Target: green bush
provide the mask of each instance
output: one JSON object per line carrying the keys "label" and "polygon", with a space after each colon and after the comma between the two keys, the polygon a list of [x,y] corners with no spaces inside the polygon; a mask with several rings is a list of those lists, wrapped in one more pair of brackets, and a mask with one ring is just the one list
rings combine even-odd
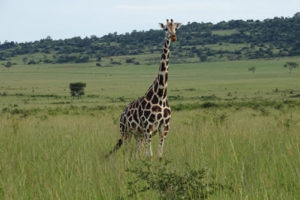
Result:
{"label": "green bush", "polygon": [[84,91],[85,86],[86,88],[86,83],[78,82],[76,83],[70,83],[69,87],[71,92],[71,96],[75,97],[76,95],[79,99],[79,97],[85,94]]}
{"label": "green bush", "polygon": [[165,162],[158,165],[154,165],[151,163],[144,161],[140,164],[137,164],[134,168],[125,170],[129,173],[133,174],[133,179],[128,182],[129,197],[133,197],[141,193],[145,192],[149,190],[153,190],[158,192],[161,199],[207,199],[211,195],[221,190],[227,190],[232,191],[232,187],[230,186],[215,182],[213,178],[208,175],[208,170],[204,168],[196,169],[192,169],[187,163],[183,173],[178,173],[177,171],[168,169],[169,161],[165,161]]}

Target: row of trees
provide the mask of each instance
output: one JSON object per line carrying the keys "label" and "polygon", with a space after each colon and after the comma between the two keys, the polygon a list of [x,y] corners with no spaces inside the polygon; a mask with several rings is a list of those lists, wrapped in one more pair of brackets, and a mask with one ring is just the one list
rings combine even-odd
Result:
{"label": "row of trees", "polygon": [[[195,22],[184,25],[178,33],[179,39],[172,52],[179,53],[183,50],[178,47],[197,47],[201,45],[229,43],[235,44],[244,43],[248,43],[255,47],[266,44],[275,48],[277,53],[275,51],[262,49],[258,50],[254,48],[244,52],[247,58],[254,58],[278,56],[291,56],[300,55],[300,42],[299,38],[300,32],[300,17],[297,15],[291,18],[279,18],[267,19],[262,21],[256,20],[233,20],[226,22],[220,22],[216,24],[208,23],[197,23]],[[79,37],[75,37],[68,39],[54,40],[50,37],[34,42],[19,43],[7,41],[0,45],[0,60],[6,60],[17,55],[24,55],[38,53],[56,55],[57,58],[51,60],[51,62],[59,63],[70,62],[88,62],[87,54],[90,57],[96,57],[128,55],[135,55],[139,54],[161,52],[160,47],[163,36],[163,30],[151,30],[147,31],[134,31],[124,34],[111,33],[102,37],[93,36],[83,38]],[[194,48],[186,51],[192,51],[200,57],[206,56],[210,56],[209,53],[218,54],[217,52],[209,52],[197,49],[196,53]],[[221,31],[234,30],[231,34],[221,34]],[[79,58],[71,54],[84,55]],[[239,56],[239,52],[232,51],[232,53]]]}

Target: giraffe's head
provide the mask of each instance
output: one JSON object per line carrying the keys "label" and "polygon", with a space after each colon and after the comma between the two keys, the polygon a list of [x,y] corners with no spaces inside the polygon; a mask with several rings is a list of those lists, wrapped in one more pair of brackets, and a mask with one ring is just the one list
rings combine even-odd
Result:
{"label": "giraffe's head", "polygon": [[165,26],[163,23],[159,23],[160,27],[165,31],[166,35],[166,37],[171,39],[174,43],[177,40],[176,35],[176,31],[181,27],[181,23],[174,23],[172,18],[170,21],[167,18]]}

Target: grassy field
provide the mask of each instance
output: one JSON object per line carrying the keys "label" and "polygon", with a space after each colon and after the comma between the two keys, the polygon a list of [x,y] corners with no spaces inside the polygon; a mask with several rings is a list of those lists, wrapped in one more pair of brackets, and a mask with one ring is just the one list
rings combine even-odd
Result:
{"label": "grassy field", "polygon": [[[119,137],[118,123],[120,113],[130,101],[144,94],[156,75],[159,66],[142,66],[97,67],[91,63],[87,64],[43,65],[29,66],[16,65],[9,69],[0,68],[0,199],[129,199],[128,183],[134,176],[125,170],[133,168],[143,160],[134,156],[135,141],[118,152],[111,159],[105,159],[104,155],[113,147]],[[300,57],[279,59],[226,62],[214,62],[197,64],[179,65],[170,64],[168,96],[172,110],[171,130],[166,141],[164,159],[169,161],[168,170],[176,170],[179,174],[185,171],[187,162],[193,169],[206,168],[216,182],[231,186],[232,190],[215,191],[208,199],[300,199],[300,86],[300,73],[297,69],[290,74],[283,66],[286,61],[300,62]],[[79,99],[70,97],[69,83],[78,81],[87,83],[86,95]],[[134,199],[158,199],[160,194],[155,191],[147,191],[131,198]],[[158,136],[153,137],[154,157],[151,163],[159,165],[156,150]],[[256,73],[247,71],[250,66],[256,66]]]}

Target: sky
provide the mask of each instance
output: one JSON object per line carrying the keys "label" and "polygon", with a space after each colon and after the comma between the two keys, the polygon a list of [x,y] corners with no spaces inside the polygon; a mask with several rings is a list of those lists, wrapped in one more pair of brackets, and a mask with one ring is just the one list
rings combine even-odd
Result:
{"label": "sky", "polygon": [[115,32],[120,33],[153,29],[159,29],[158,22],[164,22],[168,18],[172,18],[177,22],[185,24],[189,22],[211,22],[215,23],[235,19],[255,19],[262,20],[267,18],[280,17],[292,17],[296,12],[300,12],[300,0],[240,0],[135,0],[42,0],[0,0],[0,42],[9,41],[23,42],[39,40],[48,36],[54,39],[63,39],[78,36],[84,37],[94,35],[100,37],[109,33]]}

